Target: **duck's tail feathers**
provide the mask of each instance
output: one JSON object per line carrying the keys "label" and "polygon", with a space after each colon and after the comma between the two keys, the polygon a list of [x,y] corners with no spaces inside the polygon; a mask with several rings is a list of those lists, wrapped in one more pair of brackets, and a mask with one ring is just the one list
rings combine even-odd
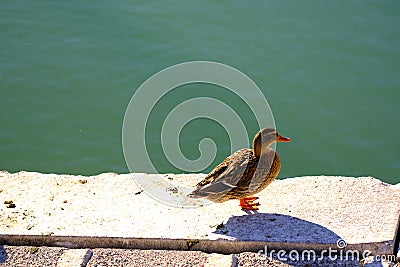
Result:
{"label": "duck's tail feathers", "polygon": [[219,182],[215,183],[212,183],[199,188],[198,188],[189,194],[188,197],[193,198],[199,198],[206,197],[212,195],[222,195],[228,192],[234,188],[237,187],[232,185],[225,182]]}
{"label": "duck's tail feathers", "polygon": [[205,193],[200,191],[197,189],[195,190],[189,194],[188,193],[187,197],[192,198],[202,198],[207,196],[208,194]]}

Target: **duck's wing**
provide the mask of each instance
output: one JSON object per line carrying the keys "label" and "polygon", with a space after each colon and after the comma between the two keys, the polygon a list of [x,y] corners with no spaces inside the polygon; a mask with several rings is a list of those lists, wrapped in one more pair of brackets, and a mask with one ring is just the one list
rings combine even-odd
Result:
{"label": "duck's wing", "polygon": [[221,163],[217,166],[201,181],[197,184],[197,187],[201,187],[211,183],[221,175],[225,172],[230,164],[231,160],[231,156],[229,156]]}
{"label": "duck's wing", "polygon": [[241,149],[228,157],[212,171],[200,182],[197,184],[197,188],[188,196],[194,197],[197,196],[205,196],[213,194],[223,194],[227,192],[236,187],[240,179],[245,172],[251,158],[253,158],[253,154],[252,150],[248,149]]}

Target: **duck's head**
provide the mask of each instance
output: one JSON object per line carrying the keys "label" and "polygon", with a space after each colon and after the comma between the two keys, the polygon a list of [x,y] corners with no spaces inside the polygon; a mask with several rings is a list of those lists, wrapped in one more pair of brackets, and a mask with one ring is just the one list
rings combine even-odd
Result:
{"label": "duck's head", "polygon": [[284,137],[280,135],[279,134],[275,129],[271,128],[263,128],[256,134],[253,140],[253,148],[255,156],[258,157],[265,153],[269,150],[271,144],[275,142],[290,142],[290,138]]}

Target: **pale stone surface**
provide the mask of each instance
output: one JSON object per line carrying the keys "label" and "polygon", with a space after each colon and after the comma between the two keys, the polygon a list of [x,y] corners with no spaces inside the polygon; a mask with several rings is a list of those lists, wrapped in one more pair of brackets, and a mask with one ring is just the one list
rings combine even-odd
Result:
{"label": "pale stone surface", "polygon": [[213,253],[208,257],[206,263],[205,261],[204,267],[235,267],[237,264],[237,259],[235,255],[224,255]]}
{"label": "pale stone surface", "polygon": [[[260,242],[265,242],[276,247],[306,249],[325,249],[327,243],[335,249],[338,240],[345,240],[348,249],[371,250],[376,254],[393,253],[393,242],[400,212],[400,187],[389,185],[370,177],[353,178],[349,177],[321,176],[293,178],[276,181],[259,194],[260,210],[254,214],[248,214],[240,209],[238,201],[229,201],[225,203],[208,205],[200,208],[181,208],[165,205],[142,191],[130,174],[120,175],[109,173],[89,177],[21,172],[13,174],[0,172],[0,234],[7,235],[94,236],[131,238],[130,243],[142,242],[143,238],[149,241],[149,246],[154,246],[158,241],[172,240],[168,245],[173,244],[173,240],[186,240],[187,249],[212,250],[217,247],[222,249],[210,252],[237,253],[233,251],[259,250]],[[163,175],[165,181],[175,183],[177,190],[172,186],[163,189],[165,182],[153,185],[153,191],[161,195],[166,193],[182,202],[186,193],[180,191],[182,185],[195,185],[204,175],[171,175]],[[143,180],[151,182],[155,175],[143,174],[132,174]],[[229,243],[203,243],[212,240],[234,240]],[[4,201],[12,201],[16,208],[8,208]],[[73,247],[72,243],[67,247]]]}
{"label": "pale stone surface", "polygon": [[86,266],[90,259],[93,253],[91,250],[87,249],[68,249],[70,250],[65,250],[64,252],[58,260],[56,266],[59,267],[73,267]]}

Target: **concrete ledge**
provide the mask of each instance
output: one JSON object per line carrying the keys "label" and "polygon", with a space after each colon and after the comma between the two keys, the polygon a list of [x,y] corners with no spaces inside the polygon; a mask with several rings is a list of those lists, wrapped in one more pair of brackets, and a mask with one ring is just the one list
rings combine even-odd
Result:
{"label": "concrete ledge", "polygon": [[[92,248],[101,247],[124,248],[192,250],[230,254],[246,251],[257,251],[265,249],[306,250],[344,249],[362,252],[368,250],[376,255],[395,254],[395,241],[400,212],[400,185],[391,186],[371,177],[333,177],[323,176],[292,178],[273,182],[268,188],[259,194],[261,206],[258,213],[248,214],[239,209],[237,201],[210,205],[200,208],[184,209],[167,206],[154,200],[139,188],[130,174],[119,175],[111,173],[91,177],[20,172],[14,174],[0,172],[0,245],[16,245],[59,246],[73,248]],[[170,175],[165,177],[178,183],[195,184],[203,175]],[[133,174],[146,178],[149,174]],[[8,206],[11,201],[15,206]]]}
{"label": "concrete ledge", "polygon": [[[0,235],[0,244],[12,246],[37,246],[62,247],[74,249],[83,248],[108,248],[131,249],[177,250],[188,251],[202,251],[208,253],[235,254],[248,251],[253,252],[263,251],[267,248],[269,252],[274,251],[284,250],[288,252],[294,250],[301,252],[305,250],[312,250],[318,253],[324,250],[326,251],[333,250],[340,251],[336,244],[331,243],[321,244],[316,243],[282,242],[273,242],[225,240],[189,239],[159,239],[155,238],[103,237],[95,236],[91,237],[83,236],[54,236],[32,235]],[[390,250],[392,247],[389,242],[382,242],[380,243],[370,243],[348,244],[345,249],[359,252],[360,257],[365,251],[370,251],[372,255],[390,255],[394,254]]]}

